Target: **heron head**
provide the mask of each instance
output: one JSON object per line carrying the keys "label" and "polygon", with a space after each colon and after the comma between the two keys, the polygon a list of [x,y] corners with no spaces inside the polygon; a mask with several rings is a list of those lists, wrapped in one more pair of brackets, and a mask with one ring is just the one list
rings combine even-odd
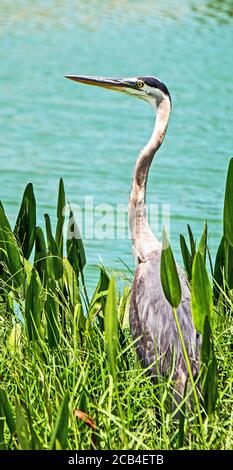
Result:
{"label": "heron head", "polygon": [[128,78],[119,78],[97,77],[87,76],[65,75],[66,78],[73,80],[77,82],[100,87],[128,94],[137,98],[145,100],[151,103],[156,109],[164,98],[168,98],[171,104],[171,98],[168,90],[165,84],[155,77],[148,76]]}

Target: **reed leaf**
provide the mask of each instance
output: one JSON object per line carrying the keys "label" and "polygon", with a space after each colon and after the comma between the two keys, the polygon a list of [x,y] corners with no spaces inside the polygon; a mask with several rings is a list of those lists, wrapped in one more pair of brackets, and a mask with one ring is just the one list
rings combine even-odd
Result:
{"label": "reed leaf", "polygon": [[57,205],[57,219],[56,234],[55,238],[58,249],[60,253],[61,257],[63,257],[63,230],[65,218],[64,211],[66,205],[66,201],[64,185],[63,179],[61,177],[59,184],[58,198]]}
{"label": "reed leaf", "polygon": [[117,357],[119,348],[118,327],[118,319],[117,300],[117,296],[115,282],[114,277],[111,277],[109,284],[105,309],[104,321],[105,341],[107,353],[107,357],[109,366],[109,370],[112,376],[114,381],[116,381],[117,375]]}
{"label": "reed leaf", "polygon": [[22,250],[23,256],[28,260],[33,248],[35,239],[36,221],[36,202],[33,189],[33,186],[30,182],[26,187],[23,196],[22,201],[16,222],[14,230],[15,235],[20,244]]}
{"label": "reed leaf", "polygon": [[206,262],[207,245],[207,241],[208,231],[207,222],[205,222],[204,227],[204,229],[198,246],[198,250],[201,254],[203,258],[204,262]]}
{"label": "reed leaf", "polygon": [[42,302],[41,298],[42,294],[42,287],[41,283],[40,278],[34,267],[31,272],[30,280],[26,290],[25,301],[25,314],[26,324],[28,335],[29,341],[32,341],[38,339],[40,334],[41,326]]}
{"label": "reed leaf", "polygon": [[191,296],[192,306],[192,310],[194,325],[197,331],[203,334],[204,330],[204,325],[206,315],[210,322],[211,328],[214,329],[214,317],[213,302],[211,285],[209,279],[205,264],[202,256],[200,252],[198,251],[195,256],[193,264],[192,277]]}
{"label": "reed leaf", "polygon": [[14,235],[12,231],[4,210],[0,206],[0,250],[1,254],[2,262],[6,264],[6,265],[15,287],[19,287],[23,282],[24,278],[22,270],[22,264],[20,255],[20,251],[17,245]]}
{"label": "reed leaf", "polygon": [[182,256],[186,273],[189,281],[191,281],[192,273],[192,257],[188,249],[185,239],[183,235],[180,235],[180,244]]}
{"label": "reed leaf", "polygon": [[229,242],[225,240],[224,247],[224,257],[225,277],[228,289],[233,289],[233,246],[228,243]]}
{"label": "reed leaf", "polygon": [[204,406],[205,410],[209,417],[214,413],[215,407],[217,399],[218,392],[217,377],[217,365],[216,358],[214,352],[213,340],[212,335],[210,323],[208,317],[205,317],[204,330],[201,353],[201,360],[205,367],[202,373],[202,389],[204,401]]}
{"label": "reed leaf", "polygon": [[23,409],[19,402],[17,400],[16,405],[16,429],[17,437],[19,444],[21,450],[32,450],[32,447],[31,438],[27,421],[24,410]]}
{"label": "reed leaf", "polygon": [[60,333],[59,314],[59,304],[58,300],[55,295],[56,289],[56,281],[50,280],[47,284],[47,298],[45,304],[45,313],[47,322],[48,340],[49,348],[53,349],[57,347],[60,341],[61,331]]}
{"label": "reed leaf", "polygon": [[13,416],[13,413],[11,405],[9,401],[6,393],[4,389],[0,389],[0,402],[2,409],[3,415],[5,416],[6,422],[6,423],[11,434],[12,436],[15,432],[16,428],[15,420]]}
{"label": "reed leaf", "polygon": [[36,269],[40,277],[42,282],[44,281],[46,277],[47,255],[47,250],[46,243],[43,231],[39,226],[37,228],[36,226],[35,241],[35,249],[34,262],[34,266]]}
{"label": "reed leaf", "polygon": [[188,230],[190,245],[192,257],[192,261],[194,259],[196,252],[196,243],[194,239],[193,233],[189,224],[187,226]]}
{"label": "reed leaf", "polygon": [[224,206],[223,223],[223,229],[225,241],[226,239],[230,245],[233,246],[233,158],[231,158],[228,169],[226,185],[225,194]]}
{"label": "reed leaf", "polygon": [[48,214],[45,214],[46,233],[47,235],[48,251],[49,255],[47,259],[47,270],[48,276],[52,279],[59,280],[63,275],[63,265],[57,245],[55,240],[52,234],[51,225],[50,219]]}
{"label": "reed leaf", "polygon": [[86,263],[86,259],[85,252],[79,229],[75,219],[73,213],[71,206],[70,207],[70,211],[68,228],[67,239],[67,257],[74,269],[78,278],[80,272],[82,272],[84,268]]}
{"label": "reed leaf", "polygon": [[163,232],[163,247],[161,255],[160,273],[163,290],[166,298],[172,307],[177,308],[181,301],[181,289],[180,282],[174,258],[170,244],[169,244],[165,230]]}
{"label": "reed leaf", "polygon": [[63,400],[61,406],[59,413],[58,413],[54,429],[52,433],[51,439],[50,442],[50,448],[51,450],[60,449],[66,449],[66,445],[68,433],[69,407],[68,409],[69,401],[69,396],[68,392],[66,392]]}

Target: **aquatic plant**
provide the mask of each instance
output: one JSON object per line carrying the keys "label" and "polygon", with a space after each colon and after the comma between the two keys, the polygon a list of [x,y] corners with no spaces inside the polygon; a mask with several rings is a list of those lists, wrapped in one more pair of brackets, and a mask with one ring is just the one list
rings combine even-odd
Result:
{"label": "aquatic plant", "polygon": [[[203,336],[201,356],[202,363],[200,376],[194,381],[191,373],[182,402],[170,408],[169,403],[173,398],[172,369],[169,377],[160,377],[156,385],[151,384],[149,370],[142,370],[135,354],[135,345],[131,340],[128,324],[128,310],[130,294],[130,282],[120,289],[117,280],[104,266],[100,266],[99,280],[93,295],[89,297],[85,279],[86,256],[82,240],[74,236],[78,229],[70,206],[69,237],[64,236],[65,219],[62,208],[67,204],[63,181],[59,184],[56,227],[53,233],[49,215],[45,214],[45,230],[36,224],[36,203],[32,183],[26,187],[13,230],[1,203],[0,210],[0,444],[0,449],[88,449],[92,448],[113,449],[213,449],[226,449],[232,447],[232,327],[231,323],[233,294],[233,158],[229,165],[224,203],[223,232],[214,264],[208,246],[208,231],[206,223],[200,242],[196,243],[194,235],[188,225],[188,242],[182,234],[180,242],[184,265],[191,290],[193,319],[197,332]],[[180,288],[171,246],[162,253],[161,277],[165,295],[172,306],[179,334],[182,341],[176,310],[180,297]]]}

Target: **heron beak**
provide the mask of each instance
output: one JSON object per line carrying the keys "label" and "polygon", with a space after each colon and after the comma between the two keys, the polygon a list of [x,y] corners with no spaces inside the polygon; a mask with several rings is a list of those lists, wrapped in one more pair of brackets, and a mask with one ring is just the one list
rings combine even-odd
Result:
{"label": "heron beak", "polygon": [[89,85],[97,86],[103,88],[109,89],[122,92],[126,91],[126,88],[132,88],[135,86],[135,82],[133,80],[121,79],[112,78],[104,77],[79,76],[73,75],[65,75],[65,78],[81,83],[83,83]]}

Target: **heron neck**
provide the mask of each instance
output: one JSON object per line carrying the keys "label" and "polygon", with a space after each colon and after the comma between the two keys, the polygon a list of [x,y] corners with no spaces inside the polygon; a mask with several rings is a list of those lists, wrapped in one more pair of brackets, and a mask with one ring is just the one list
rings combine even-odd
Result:
{"label": "heron neck", "polygon": [[171,108],[170,99],[165,95],[164,97],[156,108],[156,117],[154,129],[150,139],[140,153],[137,160],[134,173],[131,193],[129,203],[129,224],[131,232],[131,237],[133,242],[135,254],[139,261],[140,262],[145,261],[151,257],[156,252],[161,250],[161,244],[152,232],[148,222],[146,208],[146,188],[149,170],[153,159],[156,153],[163,141],[167,127]]}

